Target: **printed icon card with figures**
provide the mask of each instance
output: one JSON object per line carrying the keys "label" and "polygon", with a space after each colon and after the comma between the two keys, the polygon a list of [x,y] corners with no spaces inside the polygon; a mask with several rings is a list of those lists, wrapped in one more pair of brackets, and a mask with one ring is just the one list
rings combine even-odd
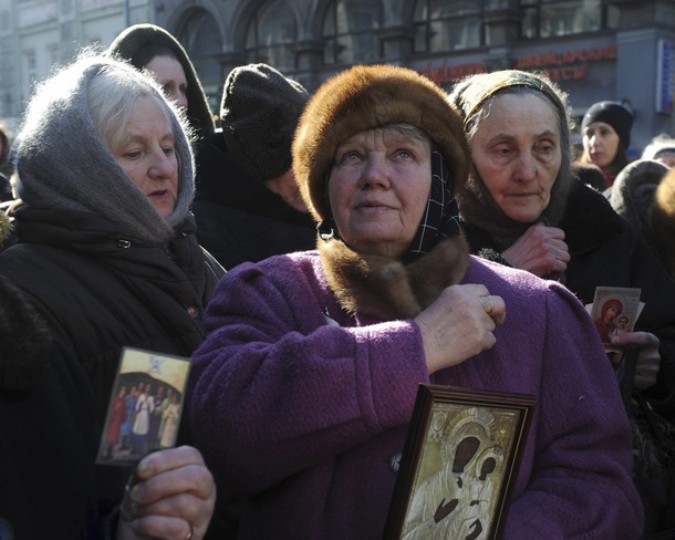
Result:
{"label": "printed icon card with figures", "polygon": [[510,493],[515,482],[518,466],[528,431],[535,402],[534,395],[489,392],[457,387],[423,384],[419,388],[385,528],[384,538],[402,540],[419,540],[441,538],[477,538],[492,540],[499,538],[503,530]]}
{"label": "printed icon card with figures", "polygon": [[632,332],[644,305],[640,300],[641,289],[637,288],[603,287],[597,287],[595,292],[594,299],[590,312],[591,317],[605,347],[609,351],[614,350],[611,346],[611,337],[619,333]]}
{"label": "printed icon card with figures", "polygon": [[190,358],[169,355],[132,348],[123,348],[118,370],[113,387],[104,428],[100,443],[96,463],[103,464],[125,466],[133,466],[147,453],[154,450],[171,447],[175,445],[183,409],[183,403],[190,366]]}

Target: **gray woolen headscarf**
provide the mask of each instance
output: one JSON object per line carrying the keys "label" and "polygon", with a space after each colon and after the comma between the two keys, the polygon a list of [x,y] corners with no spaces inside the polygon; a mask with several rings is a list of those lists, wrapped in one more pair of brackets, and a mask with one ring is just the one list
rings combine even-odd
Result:
{"label": "gray woolen headscarf", "polygon": [[[187,125],[176,108],[167,101],[153,79],[124,62],[88,51],[40,85],[31,100],[13,148],[16,168],[18,174],[17,193],[26,204],[37,208],[72,210],[95,213],[120,226],[120,232],[145,241],[164,242],[174,235],[173,228],[187,218],[194,193],[194,162]],[[162,218],[148,199],[118,165],[95,126],[88,104],[90,81],[104,71],[111,73],[129,95],[129,100],[136,99],[136,88],[146,88],[156,96],[171,122],[178,165],[178,191],[175,209],[166,219]]]}

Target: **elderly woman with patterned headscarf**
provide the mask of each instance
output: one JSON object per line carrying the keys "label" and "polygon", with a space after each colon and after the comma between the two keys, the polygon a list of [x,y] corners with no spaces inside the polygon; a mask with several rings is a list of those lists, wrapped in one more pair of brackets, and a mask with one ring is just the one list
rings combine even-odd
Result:
{"label": "elderly woman with patterned headscarf", "polygon": [[675,284],[645,242],[614,210],[603,195],[581,183],[570,170],[570,124],[566,97],[556,85],[544,77],[515,70],[506,70],[469,77],[457,85],[449,99],[461,116],[469,141],[473,165],[469,180],[459,196],[460,215],[473,253],[544,277],[560,280],[585,304],[592,303],[597,286],[641,288],[641,299],[646,305],[636,324],[636,331],[613,338],[613,345],[619,347],[635,343],[640,348],[635,383],[640,389],[648,389],[654,404],[672,417],[675,413],[675,312],[672,307],[675,296]]}
{"label": "elderly woman with patterned headscarf", "polygon": [[[527,273],[471,257],[458,225],[455,192],[464,186],[468,169],[468,151],[460,122],[441,89],[416,72],[395,66],[356,66],[327,81],[310,99],[298,125],[293,145],[293,165],[302,195],[318,224],[317,249],[241,264],[223,277],[207,309],[206,322],[211,334],[194,355],[189,410],[195,440],[217,480],[220,495],[246,499],[239,539],[311,538],[316,539],[381,538],[419,383],[533,394],[538,399],[514,488],[504,538],[533,539],[592,535],[609,538],[636,538],[641,527],[641,505],[630,478],[630,432],[611,369],[586,311],[564,287]],[[455,513],[450,500],[426,500],[416,518],[437,532],[460,529],[465,537],[476,533],[475,517],[482,511],[464,495]],[[466,471],[480,469],[477,462],[489,441],[482,440],[480,450],[466,457]],[[467,478],[466,489],[474,494],[485,477]],[[446,529],[446,520],[461,520]],[[462,491],[455,480],[452,493]]]}

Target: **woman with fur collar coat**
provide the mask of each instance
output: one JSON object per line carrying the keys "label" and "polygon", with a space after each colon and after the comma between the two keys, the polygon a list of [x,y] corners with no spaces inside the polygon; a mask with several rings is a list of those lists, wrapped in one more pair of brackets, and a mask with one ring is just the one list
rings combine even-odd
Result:
{"label": "woman with fur collar coat", "polygon": [[[224,507],[229,497],[246,499],[239,539],[381,539],[399,463],[420,382],[531,394],[538,398],[502,537],[512,540],[571,537],[636,539],[642,525],[642,507],[630,477],[630,432],[613,375],[584,307],[561,285],[471,256],[458,227],[454,192],[466,181],[468,152],[460,121],[436,84],[408,69],[391,66],[357,66],[328,80],[312,97],[300,121],[293,144],[294,169],[305,202],[319,224],[318,249],[240,265],[222,278],[205,316],[210,335],[193,356],[189,412],[195,440],[215,476]],[[427,503],[408,526],[430,528],[443,538],[457,525],[467,538],[484,516],[478,506],[466,504],[456,510],[475,519],[459,524],[450,510],[443,520],[433,511],[448,502],[429,493]],[[446,488],[457,493],[492,481],[477,474],[477,455],[472,453],[465,469]],[[451,418],[444,427],[449,453],[455,453],[460,441],[451,435]]]}

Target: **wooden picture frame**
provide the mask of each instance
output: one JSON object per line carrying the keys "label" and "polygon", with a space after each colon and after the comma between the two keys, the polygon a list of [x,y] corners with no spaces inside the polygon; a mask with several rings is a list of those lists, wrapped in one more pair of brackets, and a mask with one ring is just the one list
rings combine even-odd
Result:
{"label": "wooden picture frame", "polygon": [[422,384],[419,388],[385,528],[384,539],[419,540],[436,538],[497,540],[502,533],[511,489],[514,483],[535,402],[534,395],[501,393],[438,385]]}

